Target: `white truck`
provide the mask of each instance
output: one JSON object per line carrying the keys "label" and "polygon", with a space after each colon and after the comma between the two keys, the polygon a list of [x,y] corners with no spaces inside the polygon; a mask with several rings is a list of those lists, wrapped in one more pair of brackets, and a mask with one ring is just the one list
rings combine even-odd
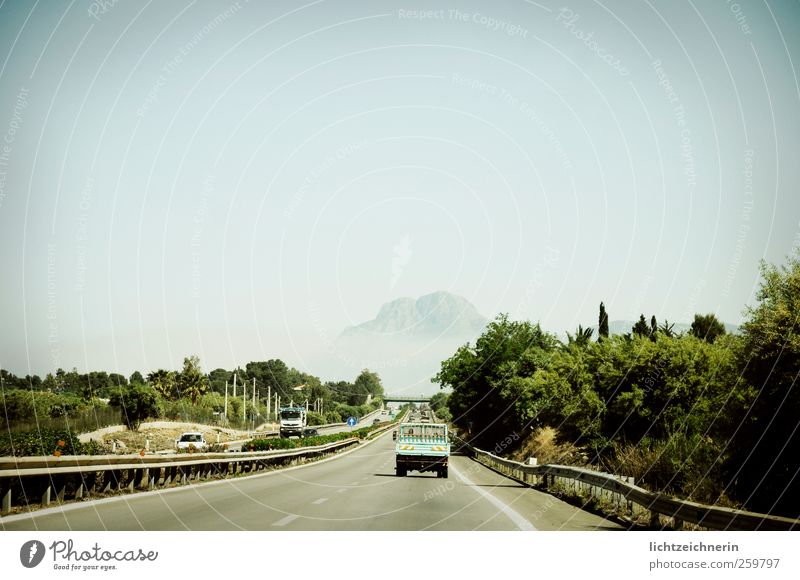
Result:
{"label": "white truck", "polygon": [[450,445],[448,437],[448,428],[446,424],[439,424],[416,422],[416,423],[401,423],[395,433],[396,475],[402,477],[406,476],[409,471],[428,472],[436,472],[438,478],[448,478],[448,462],[450,454]]}
{"label": "white truck", "polygon": [[302,437],[304,431],[307,426],[307,412],[305,407],[301,406],[291,406],[289,407],[281,407],[279,411],[280,425],[280,438],[287,438],[293,436]]}

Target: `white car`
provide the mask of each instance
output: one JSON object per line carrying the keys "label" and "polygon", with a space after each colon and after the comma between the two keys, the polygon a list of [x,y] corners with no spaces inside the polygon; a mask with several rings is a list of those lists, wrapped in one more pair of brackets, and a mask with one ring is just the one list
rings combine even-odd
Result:
{"label": "white car", "polygon": [[175,441],[176,450],[188,450],[192,449],[200,451],[206,451],[208,448],[208,444],[203,434],[199,432],[186,432],[181,434],[180,438]]}

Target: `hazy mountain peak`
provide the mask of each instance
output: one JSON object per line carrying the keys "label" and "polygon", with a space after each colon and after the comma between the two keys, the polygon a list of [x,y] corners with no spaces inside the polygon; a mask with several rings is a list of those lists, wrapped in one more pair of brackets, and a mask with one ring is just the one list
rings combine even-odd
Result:
{"label": "hazy mountain peak", "polygon": [[348,336],[368,334],[399,335],[413,337],[425,337],[451,335],[467,335],[471,337],[481,332],[487,321],[466,298],[444,291],[437,291],[415,299],[408,297],[398,298],[382,305],[375,319],[346,329],[341,335]]}

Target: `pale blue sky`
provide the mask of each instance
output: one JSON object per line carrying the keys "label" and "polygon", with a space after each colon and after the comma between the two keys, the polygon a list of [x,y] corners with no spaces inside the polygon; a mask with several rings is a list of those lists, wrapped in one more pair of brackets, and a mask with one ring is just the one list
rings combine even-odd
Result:
{"label": "pale blue sky", "polygon": [[0,365],[18,374],[50,372],[59,366],[124,372],[178,367],[183,356],[196,352],[207,369],[276,357],[328,379],[357,373],[320,356],[343,327],[373,318],[384,301],[443,289],[463,295],[489,318],[501,312],[538,321],[555,332],[595,323],[601,299],[613,319],[636,318],[639,313],[688,322],[694,312],[712,312],[735,325],[758,282],[758,259],[781,262],[800,241],[800,195],[798,189],[800,6],[797,2],[467,2],[172,2],[75,2],[3,2],[0,6],[0,126],[0,266],[2,270]]}

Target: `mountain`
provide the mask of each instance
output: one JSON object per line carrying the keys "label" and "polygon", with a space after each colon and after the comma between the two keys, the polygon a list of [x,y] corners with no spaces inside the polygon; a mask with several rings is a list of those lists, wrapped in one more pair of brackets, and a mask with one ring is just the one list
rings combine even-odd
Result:
{"label": "mountain", "polygon": [[409,338],[462,337],[472,339],[480,335],[488,320],[478,313],[477,309],[465,298],[443,291],[439,291],[416,298],[399,298],[385,304],[380,309],[375,319],[345,329],[339,337],[374,336],[388,337],[393,336]]}
{"label": "mountain", "polygon": [[461,346],[467,342],[474,342],[482,333],[488,322],[466,298],[444,291],[439,291],[416,298],[398,298],[382,305],[375,318],[342,331],[327,353],[329,364],[335,375],[347,377],[356,376],[361,369],[368,368],[379,373],[386,391],[393,394],[432,394],[440,388],[431,382],[431,378],[440,370],[442,361],[450,357]]}

